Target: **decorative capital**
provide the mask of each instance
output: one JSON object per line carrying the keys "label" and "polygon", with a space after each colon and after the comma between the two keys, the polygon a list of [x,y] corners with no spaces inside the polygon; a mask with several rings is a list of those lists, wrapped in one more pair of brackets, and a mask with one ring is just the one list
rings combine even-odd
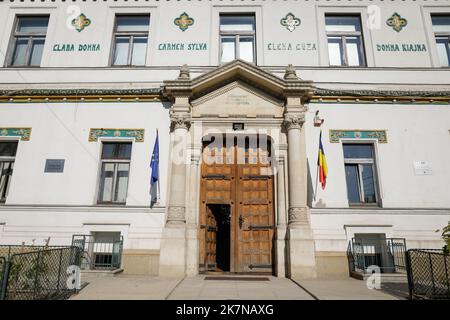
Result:
{"label": "decorative capital", "polygon": [[190,74],[189,69],[187,64],[185,64],[181,66],[180,71],[178,78],[178,80],[190,80]]}
{"label": "decorative capital", "polygon": [[388,20],[387,18],[386,24],[394,29],[395,31],[400,32],[403,28],[407,26],[407,20],[403,18],[397,13],[395,12]]}
{"label": "decorative capital", "polygon": [[181,206],[170,206],[168,207],[167,224],[181,224],[185,223],[185,207]]}
{"label": "decorative capital", "polygon": [[291,32],[295,30],[295,28],[301,24],[301,20],[300,19],[295,17],[295,15],[290,12],[285,16],[285,17],[280,20],[280,24],[285,27]]}
{"label": "decorative capital", "polygon": [[292,207],[288,209],[289,224],[304,225],[308,225],[309,223],[309,218],[308,209],[304,207]]}
{"label": "decorative capital", "polygon": [[189,27],[190,26],[194,24],[194,19],[189,16],[186,12],[183,12],[179,17],[175,18],[174,23],[174,24],[180,28],[183,32],[187,30]]}
{"label": "decorative capital", "polygon": [[305,121],[305,117],[304,114],[300,114],[302,115],[286,115],[283,123],[286,129],[286,130],[297,129],[301,129]]}
{"label": "decorative capital", "polygon": [[296,71],[292,64],[288,64],[288,65],[285,71],[284,79],[287,80],[299,80],[298,75],[297,77]]}
{"label": "decorative capital", "polygon": [[179,128],[188,130],[190,126],[190,121],[191,123],[189,116],[185,115],[176,114],[172,114],[171,117],[171,126],[174,130]]}

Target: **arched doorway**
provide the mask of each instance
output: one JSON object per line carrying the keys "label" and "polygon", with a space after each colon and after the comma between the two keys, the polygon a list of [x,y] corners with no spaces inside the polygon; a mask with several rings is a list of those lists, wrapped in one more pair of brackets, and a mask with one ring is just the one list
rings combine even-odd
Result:
{"label": "arched doorway", "polygon": [[200,193],[199,268],[200,272],[216,271],[242,273],[273,273],[274,257],[274,230],[275,226],[274,205],[272,146],[271,140],[265,135],[228,135],[208,136],[203,138],[203,144]]}

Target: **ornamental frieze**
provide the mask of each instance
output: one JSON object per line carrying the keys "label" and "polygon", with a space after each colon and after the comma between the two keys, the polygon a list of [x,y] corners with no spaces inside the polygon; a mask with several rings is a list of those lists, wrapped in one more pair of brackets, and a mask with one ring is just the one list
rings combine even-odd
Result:
{"label": "ornamental frieze", "polygon": [[144,135],[145,129],[115,129],[91,128],[89,134],[89,141],[92,142],[98,141],[98,137],[119,138],[135,138],[135,142],[144,142]]}
{"label": "ornamental frieze", "polygon": [[387,143],[387,135],[386,130],[330,130],[330,143],[338,143],[342,139],[376,139],[380,143]]}
{"label": "ornamental frieze", "polygon": [[5,127],[0,127],[0,137],[20,137],[21,142],[22,141],[28,141],[30,140],[31,132],[31,128],[25,128]]}

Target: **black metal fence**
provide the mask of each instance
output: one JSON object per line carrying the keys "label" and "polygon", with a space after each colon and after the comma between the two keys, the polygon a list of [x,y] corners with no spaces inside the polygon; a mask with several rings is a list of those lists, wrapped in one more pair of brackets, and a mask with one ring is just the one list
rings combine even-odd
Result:
{"label": "black metal fence", "polygon": [[45,247],[30,247],[28,252],[18,252],[26,250],[23,246],[9,246],[9,251],[3,252],[6,256],[0,257],[0,300],[45,300],[66,299],[76,292],[77,288],[75,278],[73,274],[68,274],[69,267],[80,267],[81,257],[81,250],[77,247],[61,247],[57,248]]}
{"label": "black metal fence", "polygon": [[406,272],[406,240],[403,238],[352,238],[348,245],[347,254],[349,265],[349,270],[357,272],[368,273],[371,266],[375,266],[379,267],[382,273]]}
{"label": "black metal fence", "polygon": [[115,269],[120,268],[123,248],[123,239],[122,235],[117,238],[113,237],[109,238],[108,237],[104,238],[96,239],[94,235],[73,235],[72,240],[72,246],[78,247],[83,251],[82,258],[81,267],[83,270],[106,269]]}
{"label": "black metal fence", "polygon": [[449,277],[450,269],[450,254],[445,254],[442,250],[424,249],[411,249],[407,251],[406,258],[410,300],[411,299],[450,299],[450,281]]}

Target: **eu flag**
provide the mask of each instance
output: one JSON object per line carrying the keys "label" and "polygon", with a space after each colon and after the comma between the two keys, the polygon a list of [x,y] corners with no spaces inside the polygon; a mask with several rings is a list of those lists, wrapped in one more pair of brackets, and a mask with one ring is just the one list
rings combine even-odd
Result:
{"label": "eu flag", "polygon": [[151,168],[150,194],[151,196],[151,206],[153,206],[157,201],[158,195],[158,191],[159,169],[159,143],[158,130],[157,133],[155,142],[150,166]]}

